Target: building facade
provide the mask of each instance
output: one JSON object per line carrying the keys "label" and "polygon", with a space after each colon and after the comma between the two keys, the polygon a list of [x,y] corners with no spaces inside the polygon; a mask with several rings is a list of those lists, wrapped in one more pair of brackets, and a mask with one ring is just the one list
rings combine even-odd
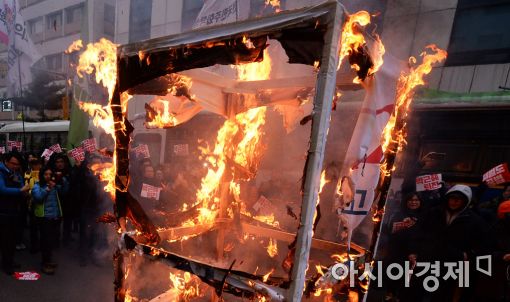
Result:
{"label": "building facade", "polygon": [[[115,0],[17,0],[29,35],[42,58],[34,64],[32,70],[42,72],[63,80],[69,77],[69,63],[77,60],[76,54],[68,55],[64,53],[68,46],[74,41],[80,39],[95,41],[104,36],[113,41],[115,32]],[[1,99],[6,99],[7,73],[7,66],[5,62],[6,55],[6,45],[0,45],[0,95]],[[8,101],[3,103],[0,120],[11,120],[19,114],[12,109],[19,109]],[[31,115],[29,110],[26,115]]]}

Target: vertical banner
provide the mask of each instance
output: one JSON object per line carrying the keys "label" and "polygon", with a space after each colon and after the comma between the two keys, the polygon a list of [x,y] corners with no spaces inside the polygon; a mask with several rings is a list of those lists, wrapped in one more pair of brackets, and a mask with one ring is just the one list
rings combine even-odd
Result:
{"label": "vertical banner", "polygon": [[375,75],[368,78],[362,83],[366,93],[360,114],[345,157],[342,174],[348,177],[350,181],[340,181],[337,187],[342,189],[344,197],[344,204],[339,204],[340,219],[348,230],[349,239],[353,231],[370,211],[375,195],[375,190],[379,181],[380,173],[380,165],[384,155],[381,144],[382,133],[393,111],[396,94],[395,88],[401,69],[401,63],[395,59],[385,54],[385,63]]}

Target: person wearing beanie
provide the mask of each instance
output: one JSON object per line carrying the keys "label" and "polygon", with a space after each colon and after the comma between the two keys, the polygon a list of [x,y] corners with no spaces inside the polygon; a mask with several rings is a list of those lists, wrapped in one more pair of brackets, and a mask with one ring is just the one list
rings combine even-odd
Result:
{"label": "person wearing beanie", "polygon": [[[488,227],[485,221],[469,208],[472,197],[471,188],[465,185],[457,184],[448,190],[441,205],[431,209],[423,216],[418,234],[411,244],[413,252],[408,256],[411,263],[441,261],[439,263],[465,261],[475,261],[476,256],[489,254]],[[452,279],[446,280],[439,278],[439,290],[432,293],[424,293],[430,296],[431,301],[464,301],[463,297],[471,295],[471,288],[463,289],[458,287],[458,281]]]}

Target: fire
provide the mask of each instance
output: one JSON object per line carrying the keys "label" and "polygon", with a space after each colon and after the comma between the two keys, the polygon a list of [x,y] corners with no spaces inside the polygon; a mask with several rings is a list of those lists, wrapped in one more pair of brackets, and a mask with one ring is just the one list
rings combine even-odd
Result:
{"label": "fire", "polygon": [[274,273],[275,269],[273,267],[267,274],[263,275],[262,280],[263,282],[267,282],[268,278],[269,280],[270,275]]}
{"label": "fire", "polygon": [[151,107],[156,110],[156,114],[153,118],[152,116],[150,121],[146,122],[146,127],[172,127],[178,124],[178,122],[174,114],[171,113],[169,101],[159,99],[151,104]]}
{"label": "fire", "polygon": [[[314,291],[314,296],[317,297],[321,296],[323,294],[327,294],[327,295],[331,294],[333,290],[329,287],[330,288],[316,288],[315,293]],[[316,265],[315,267],[317,272],[320,276],[324,276],[324,274],[323,269],[321,265]],[[317,279],[316,285],[319,283],[320,279],[318,281]]]}
{"label": "fire", "polygon": [[[263,134],[262,128],[265,123],[266,107],[258,107],[236,115],[235,119],[226,120],[218,132],[214,149],[202,148],[202,154],[206,161],[208,169],[206,174],[202,179],[200,188],[196,194],[197,203],[201,205],[200,215],[195,219],[186,223],[213,223],[218,213],[220,199],[217,196],[229,160],[251,172],[255,172],[257,168],[261,153],[260,144],[260,139]],[[271,60],[267,52],[265,52],[263,61],[236,66],[239,80],[248,81],[268,79],[271,71]],[[237,185],[231,182],[229,185],[230,192],[234,195],[239,195],[236,191]],[[235,140],[241,137],[240,141]]]}
{"label": "fire", "polygon": [[384,63],[383,58],[383,57],[385,53],[385,47],[380,38],[376,33],[374,36],[375,42],[374,40],[374,45],[370,51],[370,56],[374,65],[369,69],[368,74],[368,75],[375,74],[380,68],[383,64]]}
{"label": "fire", "polygon": [[[88,44],[85,50],[81,53],[77,67],[77,73],[80,78],[85,74],[94,74],[96,82],[101,84],[107,89],[109,97],[108,105],[103,106],[98,104],[81,102],[79,104],[80,108],[89,114],[93,119],[94,125],[101,128],[108,134],[112,136],[114,142],[116,142],[115,135],[115,126],[112,109],[110,105],[116,83],[117,69],[117,58],[116,45],[107,39],[102,38],[99,42]],[[114,164],[103,169],[100,178],[106,182],[104,190],[109,193],[113,200],[115,196],[115,191],[116,165]],[[83,46],[82,41],[78,40],[71,44],[67,51],[71,52],[80,50]],[[113,158],[113,162],[116,163],[116,152],[114,149]],[[125,102],[129,99],[128,97]]]}
{"label": "fire", "polygon": [[67,54],[77,51],[79,51],[82,47],[83,49],[83,43],[81,39],[74,41],[68,48],[65,52]]}
{"label": "fire", "polygon": [[115,132],[113,114],[109,106],[104,106],[95,103],[79,102],[79,107],[91,116],[93,120],[93,124],[98,128],[102,128],[105,132],[113,137]]}
{"label": "fire", "polygon": [[270,257],[273,258],[278,254],[278,248],[276,240],[275,240],[271,238],[270,237],[269,242],[267,248],[267,252]]}
{"label": "fire", "polygon": [[[393,113],[383,131],[382,140],[382,148],[384,152],[388,151],[395,152],[401,149],[405,143],[405,135],[403,131],[405,127],[405,119],[414,96],[415,88],[425,84],[423,78],[432,71],[432,66],[437,63],[442,61],[447,57],[447,51],[440,49],[435,45],[428,45],[425,51],[421,53],[422,63],[416,67],[412,67],[408,73],[400,75],[397,85],[397,92],[395,106]],[[392,171],[388,171],[386,165],[381,165],[382,172],[386,175]],[[389,146],[394,142],[397,146],[397,150],[389,150]],[[414,64],[417,60],[412,56],[409,61]],[[397,127],[397,122],[402,124]],[[432,53],[427,53],[428,49]]]}
{"label": "fire", "polygon": [[[171,108],[170,101],[159,99],[154,101],[149,105],[151,110],[146,111],[148,120],[145,124],[146,127],[151,128],[166,128],[175,126],[179,123],[176,117],[177,112],[173,112],[180,109],[178,108]],[[168,94],[178,97],[183,97],[179,106],[183,106],[186,97],[189,101],[193,101],[193,97],[190,92],[192,86],[192,82],[191,78],[177,74],[170,74],[171,84],[167,90]]]}
{"label": "fire", "polygon": [[277,13],[281,11],[281,5],[280,0],[265,0],[265,5],[268,6],[272,6],[275,10],[276,14]]}
{"label": "fire", "polygon": [[129,288],[125,293],[125,295],[124,302],[130,302],[137,301],[137,299],[135,297],[131,296],[131,291]]}
{"label": "fire", "polygon": [[182,277],[177,274],[169,273],[169,278],[171,282],[171,287],[170,291],[174,293],[175,296],[174,301],[189,301],[194,298],[202,296],[199,286],[200,282],[197,277],[193,276],[188,272],[183,273]]}
{"label": "fire", "polygon": [[[317,199],[316,204],[317,207],[320,203],[320,195],[322,192],[324,185],[330,182],[330,180],[327,180],[326,177],[326,170],[323,170],[321,174],[320,185]],[[317,215],[317,211],[315,211],[314,216],[314,217],[313,221],[315,222]]]}
{"label": "fire", "polygon": [[370,14],[366,11],[360,11],[348,16],[343,26],[341,38],[341,47],[339,55],[339,64],[338,68],[340,68],[341,63],[345,57],[349,56],[352,52],[356,52],[359,48],[364,46],[366,42],[363,34],[359,31],[358,26],[364,27],[370,23]]}

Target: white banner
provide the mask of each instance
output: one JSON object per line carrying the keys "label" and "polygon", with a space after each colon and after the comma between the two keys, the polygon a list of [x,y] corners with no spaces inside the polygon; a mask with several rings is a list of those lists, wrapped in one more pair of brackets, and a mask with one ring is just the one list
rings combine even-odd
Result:
{"label": "white banner", "polygon": [[347,195],[350,201],[340,207],[341,220],[346,224],[349,236],[369,212],[373,202],[376,188],[380,177],[380,164],[383,158],[383,153],[381,145],[381,138],[382,132],[388,121],[390,116],[393,111],[396,93],[396,83],[401,70],[400,62],[388,55],[384,56],[385,63],[375,75],[366,79],[363,84],[366,94],[359,117],[344,160],[343,175],[348,175],[351,179]]}
{"label": "white banner", "polygon": [[30,68],[32,64],[39,60],[41,57],[28,35],[28,29],[25,24],[24,20],[19,11],[16,0],[3,0],[0,9],[0,41],[8,46],[7,56],[9,88],[7,89],[9,97],[19,96],[20,90],[20,84],[23,86],[31,82],[31,75]]}

